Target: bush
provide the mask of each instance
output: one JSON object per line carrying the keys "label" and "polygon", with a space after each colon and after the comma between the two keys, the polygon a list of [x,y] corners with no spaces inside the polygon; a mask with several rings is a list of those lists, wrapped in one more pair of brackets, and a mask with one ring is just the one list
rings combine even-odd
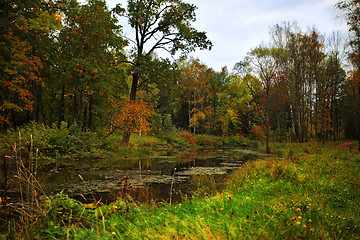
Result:
{"label": "bush", "polygon": [[31,146],[34,153],[38,148],[39,156],[43,158],[59,158],[60,156],[63,158],[102,158],[108,156],[112,148],[110,140],[106,138],[105,133],[100,131],[98,132],[85,131],[81,129],[80,125],[74,123],[69,127],[66,122],[62,122],[59,128],[54,124],[51,126],[44,126],[43,124],[39,124],[32,122],[16,130],[9,130],[6,135],[6,140],[3,140],[1,144],[4,148],[11,149],[16,143],[17,150],[22,152],[23,156],[29,155]]}
{"label": "bush", "polygon": [[183,131],[179,133],[180,136],[185,139],[185,141],[189,144],[194,146],[196,141],[194,134],[191,133],[186,131]]}
{"label": "bush", "polygon": [[196,143],[201,146],[208,147],[215,147],[220,146],[223,144],[219,141],[214,137],[212,137],[204,135],[196,135]]}
{"label": "bush", "polygon": [[45,208],[46,216],[48,220],[60,225],[65,226],[71,221],[76,222],[80,221],[86,215],[87,211],[84,207],[83,204],[73,199],[62,193],[59,193],[49,199]]}

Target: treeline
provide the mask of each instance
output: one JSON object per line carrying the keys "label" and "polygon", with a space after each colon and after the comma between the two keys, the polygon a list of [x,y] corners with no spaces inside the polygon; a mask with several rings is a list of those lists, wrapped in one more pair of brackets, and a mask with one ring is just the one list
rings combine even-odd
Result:
{"label": "treeline", "polygon": [[235,68],[241,73],[245,74],[244,79],[249,78],[249,74],[255,72],[263,86],[259,93],[252,89],[253,95],[258,95],[257,110],[262,121],[267,140],[269,139],[270,131],[275,130],[280,141],[285,139],[302,142],[314,139],[329,140],[331,139],[335,141],[343,137],[344,130],[347,129],[348,137],[352,134],[351,129],[355,124],[351,119],[357,118],[353,111],[357,107],[352,105],[354,97],[352,90],[351,82],[347,80],[342,57],[344,54],[343,50],[345,45],[339,33],[334,33],[327,39],[314,29],[303,32],[293,23],[284,23],[280,25],[275,25],[271,30],[271,43],[267,46],[260,45],[252,50],[244,61],[237,64]]}
{"label": "treeline", "polygon": [[[157,57],[155,49],[163,49],[173,54],[178,51],[188,53],[197,48],[211,48],[212,44],[206,37],[206,33],[191,28],[190,23],[195,20],[195,6],[178,1],[128,1],[127,10],[119,5],[110,11],[103,0],[90,0],[84,4],[79,4],[76,0],[42,1],[15,0],[1,2],[0,29],[0,66],[0,124],[2,129],[15,128],[31,121],[60,126],[62,122],[79,125],[85,130],[106,130],[110,134],[118,129],[122,132],[126,142],[133,132],[156,134],[182,129],[198,134],[229,135],[251,135],[265,138],[268,142],[271,137],[280,141],[338,140],[344,137],[358,138],[358,86],[356,70],[351,68],[345,51],[346,41],[337,33],[326,37],[314,28],[304,32],[293,23],[284,23],[271,27],[270,44],[254,47],[244,60],[237,63],[230,73],[225,67],[218,73],[197,59],[183,57],[172,62]],[[135,33],[134,40],[124,35],[118,21],[119,17],[127,18]],[[144,47],[152,40],[158,40],[149,48]]]}
{"label": "treeline", "polygon": [[107,114],[109,99],[121,96],[126,91],[126,82],[125,69],[118,63],[123,55],[125,42],[121,36],[120,28],[115,18],[107,8],[105,2],[97,0],[81,5],[76,1],[64,1],[58,2],[34,0],[35,1],[20,0],[16,1],[2,1],[1,9],[4,9],[1,19],[3,26],[1,30],[1,73],[0,121],[3,127],[16,127],[32,120],[49,125],[55,123],[59,124],[63,121],[71,123],[76,122],[88,129],[95,129],[101,126]]}

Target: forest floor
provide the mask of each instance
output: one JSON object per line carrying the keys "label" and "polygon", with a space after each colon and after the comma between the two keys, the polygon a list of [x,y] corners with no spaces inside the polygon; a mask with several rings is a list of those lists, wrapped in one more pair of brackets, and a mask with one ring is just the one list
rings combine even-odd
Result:
{"label": "forest floor", "polygon": [[356,152],[357,148],[357,142],[344,142],[346,143],[342,143],[335,146],[336,148],[350,151],[351,152],[355,150]]}

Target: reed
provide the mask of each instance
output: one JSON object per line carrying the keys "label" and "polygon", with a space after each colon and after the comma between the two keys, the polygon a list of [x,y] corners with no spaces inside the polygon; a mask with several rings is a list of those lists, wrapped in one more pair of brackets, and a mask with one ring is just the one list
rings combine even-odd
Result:
{"label": "reed", "polygon": [[48,197],[36,177],[38,164],[38,149],[36,149],[34,154],[33,143],[33,138],[30,134],[30,150],[28,158],[28,161],[24,160],[22,152],[22,139],[21,132],[19,132],[18,142],[13,144],[13,155],[8,157],[12,161],[16,162],[16,177],[18,181],[20,200],[18,204],[12,204],[10,205],[19,216],[19,222],[16,223],[16,230],[19,235],[24,236],[30,239],[33,233],[39,230],[40,226],[39,217],[45,213],[42,211],[42,207],[39,200],[40,196],[46,200]]}

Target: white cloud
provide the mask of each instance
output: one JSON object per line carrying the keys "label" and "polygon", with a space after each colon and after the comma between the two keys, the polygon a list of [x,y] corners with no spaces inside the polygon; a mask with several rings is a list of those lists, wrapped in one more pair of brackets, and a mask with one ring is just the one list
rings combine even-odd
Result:
{"label": "white cloud", "polygon": [[[255,47],[268,38],[269,28],[275,24],[285,21],[297,21],[299,26],[304,32],[309,27],[315,27],[322,33],[330,34],[333,31],[341,30],[346,33],[346,24],[336,18],[338,13],[335,8],[336,0],[249,0],[184,0],[187,2],[195,4],[198,8],[197,13],[197,21],[192,25],[199,30],[207,32],[208,38],[213,42],[214,46],[211,51],[206,50],[194,52],[192,55],[216,70],[220,70],[224,66],[228,66],[230,71],[236,62],[242,60],[251,49]],[[118,3],[126,4],[126,0],[107,0],[108,6],[113,7]]]}

